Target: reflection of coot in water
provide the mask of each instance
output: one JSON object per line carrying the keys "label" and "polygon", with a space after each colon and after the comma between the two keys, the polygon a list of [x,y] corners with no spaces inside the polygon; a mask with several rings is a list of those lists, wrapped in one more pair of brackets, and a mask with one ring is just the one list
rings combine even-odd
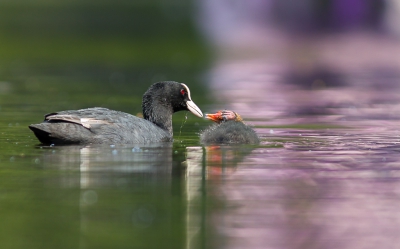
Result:
{"label": "reflection of coot in water", "polygon": [[137,144],[169,141],[173,141],[172,124],[172,114],[177,111],[188,110],[198,117],[204,116],[201,111],[191,99],[189,88],[184,84],[170,81],[155,83],[147,90],[143,96],[142,106],[144,119],[122,112],[99,107],[77,110],[63,111],[46,115],[43,123],[30,125],[29,127],[43,144]]}
{"label": "reflection of coot in water", "polygon": [[245,124],[238,113],[231,111],[226,110],[220,111],[214,114],[207,114],[205,118],[212,120],[218,124],[213,125],[201,133],[200,138],[201,143],[206,144],[257,144],[260,142],[259,138],[253,129]]}

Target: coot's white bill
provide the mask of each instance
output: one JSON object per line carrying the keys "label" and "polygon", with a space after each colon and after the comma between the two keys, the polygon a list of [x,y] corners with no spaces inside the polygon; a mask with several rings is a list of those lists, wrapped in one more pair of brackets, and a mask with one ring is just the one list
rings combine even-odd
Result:
{"label": "coot's white bill", "polygon": [[191,100],[190,100],[186,102],[188,109],[190,112],[199,117],[203,117],[203,113],[202,112],[196,104]]}

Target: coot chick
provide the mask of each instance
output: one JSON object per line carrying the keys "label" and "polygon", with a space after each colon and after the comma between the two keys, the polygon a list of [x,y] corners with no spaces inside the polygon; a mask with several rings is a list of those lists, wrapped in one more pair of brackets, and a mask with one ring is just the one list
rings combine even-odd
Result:
{"label": "coot chick", "polygon": [[214,114],[206,114],[206,118],[213,121],[217,123],[217,124],[211,126],[201,133],[200,138],[200,142],[204,144],[257,144],[260,142],[259,138],[253,129],[245,124],[242,119],[240,115],[235,112],[227,110],[219,111]]}
{"label": "coot chick", "polygon": [[127,113],[98,107],[78,110],[70,110],[47,114],[43,122],[38,124],[33,124],[29,126],[41,143],[46,144],[141,144],[159,142],[169,142],[173,140],[172,118],[172,114],[179,111],[187,110],[199,117],[203,116],[202,112],[191,99],[190,90],[185,84],[171,81],[153,83],[144,94],[142,101],[143,119]]}

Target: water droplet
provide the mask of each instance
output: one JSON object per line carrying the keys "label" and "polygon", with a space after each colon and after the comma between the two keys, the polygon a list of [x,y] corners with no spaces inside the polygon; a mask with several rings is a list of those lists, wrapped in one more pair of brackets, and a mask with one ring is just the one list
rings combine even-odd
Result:
{"label": "water droplet", "polygon": [[132,148],[132,152],[141,152],[142,151],[140,147],[134,146],[136,147]]}
{"label": "water droplet", "polygon": [[124,187],[128,184],[128,180],[123,178],[120,178],[116,180],[116,185],[119,187]]}
{"label": "water droplet", "polygon": [[9,162],[14,162],[15,161],[15,157],[13,156],[12,157],[11,156],[9,160],[11,161]]}
{"label": "water droplet", "polygon": [[88,191],[84,191],[81,195],[81,199],[84,204],[86,204],[91,205],[96,203],[98,199],[98,196],[96,191],[92,190],[86,190]]}
{"label": "water droplet", "polygon": [[141,227],[148,227],[152,224],[156,217],[156,214],[155,209],[150,206],[144,206],[137,208],[134,212],[132,216],[132,221],[134,224],[135,225]]}
{"label": "water droplet", "polygon": [[187,120],[188,111],[187,113],[186,111],[184,118],[180,127],[178,139],[180,138],[183,126],[184,126]]}

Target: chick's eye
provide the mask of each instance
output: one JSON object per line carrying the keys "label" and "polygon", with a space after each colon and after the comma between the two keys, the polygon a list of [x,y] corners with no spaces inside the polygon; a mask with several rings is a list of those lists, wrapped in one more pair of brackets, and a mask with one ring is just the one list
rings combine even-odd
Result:
{"label": "chick's eye", "polygon": [[182,95],[186,95],[184,94],[186,93],[184,89],[181,89],[180,92]]}

